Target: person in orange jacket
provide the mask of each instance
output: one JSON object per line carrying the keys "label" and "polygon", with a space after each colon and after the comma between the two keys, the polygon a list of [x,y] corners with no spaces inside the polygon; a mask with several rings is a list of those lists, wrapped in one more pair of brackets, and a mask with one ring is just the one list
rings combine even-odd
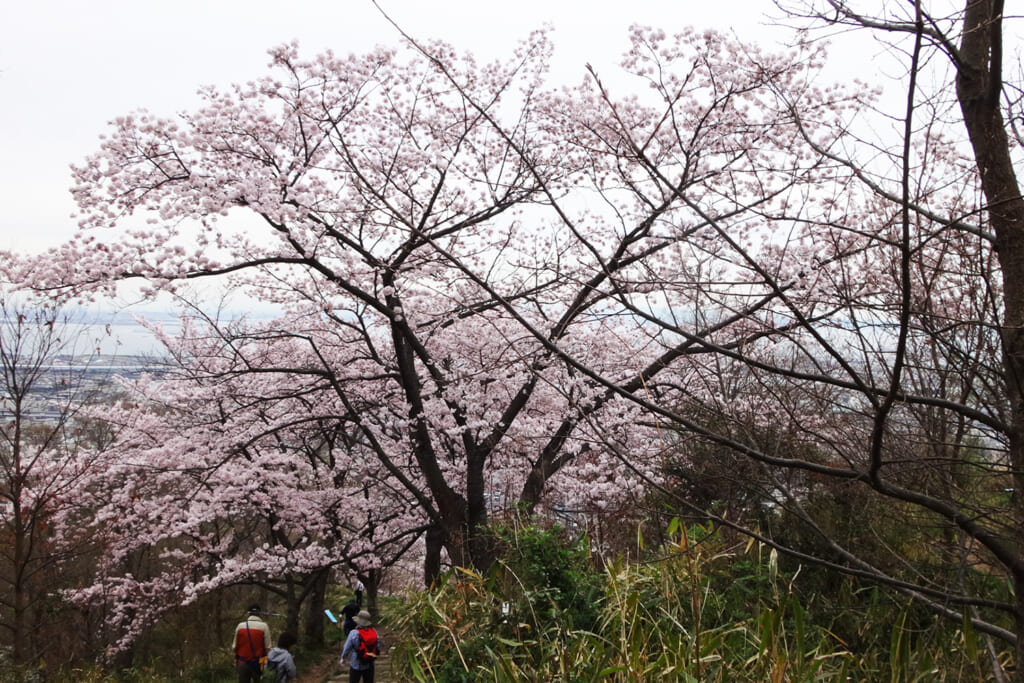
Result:
{"label": "person in orange jacket", "polygon": [[259,683],[262,676],[262,668],[270,649],[271,637],[269,627],[260,617],[261,610],[259,604],[252,604],[248,609],[248,615],[245,621],[239,623],[235,630],[234,645],[234,650],[238,683]]}

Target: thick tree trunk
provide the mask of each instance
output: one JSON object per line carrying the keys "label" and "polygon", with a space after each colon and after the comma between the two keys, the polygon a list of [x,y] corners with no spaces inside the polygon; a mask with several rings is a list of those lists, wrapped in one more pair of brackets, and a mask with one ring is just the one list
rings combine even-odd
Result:
{"label": "thick tree trunk", "polygon": [[473,568],[481,572],[487,572],[495,560],[493,543],[488,529],[489,519],[486,494],[485,466],[490,452],[483,449],[479,452],[470,455],[467,472],[466,520],[463,527],[466,535],[464,545],[468,559]]}
{"label": "thick tree trunk", "polygon": [[427,530],[425,541],[424,570],[424,581],[426,589],[432,587],[440,575],[441,567],[441,554],[443,547],[444,536],[442,531],[437,525],[433,525]]}
{"label": "thick tree trunk", "polygon": [[[297,634],[299,626],[302,601],[296,594],[294,583],[290,579],[287,584],[286,599],[286,621],[284,630]],[[270,643],[271,646],[275,643]]]}
{"label": "thick tree trunk", "polygon": [[366,592],[366,602],[364,607],[375,619],[380,617],[378,600],[379,588],[383,574],[382,570],[378,568],[369,570],[365,573],[357,576],[363,582]]}
{"label": "thick tree trunk", "polygon": [[306,614],[304,635],[306,647],[317,648],[324,648],[324,612],[329,573],[326,569],[315,574],[311,579],[312,584],[306,602]]}
{"label": "thick tree trunk", "polygon": [[1016,532],[1014,540],[1016,560],[1009,568],[1013,579],[1016,597],[1017,669],[1014,680],[1024,683],[1024,532],[1024,203],[1014,169],[1010,143],[1001,109],[1002,83],[1002,22],[1003,2],[999,0],[967,0],[964,17],[963,36],[957,74],[957,95],[979,172],[991,225],[996,237],[996,246],[1004,284],[1004,313],[1001,334],[1006,387],[1009,409],[1009,454],[1013,475],[1014,500],[1012,525]]}
{"label": "thick tree trunk", "polygon": [[471,520],[468,526],[465,543],[472,568],[480,572],[488,572],[495,560],[494,544],[488,528],[488,522],[486,516],[481,520]]}
{"label": "thick tree trunk", "polygon": [[480,572],[486,572],[494,562],[493,544],[487,531],[488,520],[485,507],[475,510],[475,514],[462,516],[449,523],[443,531],[443,546],[454,566],[471,568]]}
{"label": "thick tree trunk", "polygon": [[430,588],[441,574],[441,556],[442,550],[446,551],[453,566],[470,567],[484,573],[495,562],[493,544],[487,532],[487,518],[485,513],[481,519],[471,520],[459,516],[450,524],[431,526],[426,533],[423,572],[425,587]]}

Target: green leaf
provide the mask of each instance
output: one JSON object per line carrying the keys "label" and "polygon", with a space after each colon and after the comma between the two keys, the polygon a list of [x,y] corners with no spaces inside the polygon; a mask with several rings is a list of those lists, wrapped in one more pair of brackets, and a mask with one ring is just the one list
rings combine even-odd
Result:
{"label": "green leaf", "polygon": [[667,535],[672,538],[675,534],[679,532],[681,524],[678,517],[673,517],[668,526],[667,531]]}
{"label": "green leaf", "polygon": [[603,669],[598,673],[599,678],[603,678],[617,672],[627,671],[627,667],[623,665],[618,666],[614,666]]}
{"label": "green leaf", "polygon": [[968,610],[965,608],[963,618],[962,635],[964,643],[965,651],[969,660],[974,661],[978,661],[978,646],[977,637]]}

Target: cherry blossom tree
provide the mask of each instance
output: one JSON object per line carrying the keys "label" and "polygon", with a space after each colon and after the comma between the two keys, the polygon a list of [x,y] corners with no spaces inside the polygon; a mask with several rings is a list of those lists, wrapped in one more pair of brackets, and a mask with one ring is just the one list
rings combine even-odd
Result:
{"label": "cherry blossom tree", "polygon": [[[591,275],[579,280],[558,265],[587,256],[570,254],[534,215],[551,203],[537,180],[563,183],[571,169],[556,143],[559,134],[534,111],[550,44],[538,33],[507,63],[482,68],[438,45],[465,78],[461,91],[452,89],[447,76],[414,51],[403,57],[389,50],[343,60],[329,54],[304,62],[292,46],[273,51],[275,75],[225,93],[207,91],[208,106],[175,122],[140,113],[120,119],[102,151],[76,171],[84,228],[130,223],[132,213],[152,214],[160,229],[129,230],[114,241],[98,240],[94,230],[58,250],[61,266],[34,268],[28,277],[37,288],[103,292],[121,279],[146,278],[153,290],[174,289],[197,277],[228,276],[232,285],[288,310],[273,334],[304,346],[301,356],[237,357],[237,372],[317,377],[345,411],[356,416],[363,444],[416,501],[428,519],[428,577],[437,571],[442,546],[453,563],[486,566],[490,560],[484,526],[497,489],[506,503],[540,504],[547,482],[581,455],[590,460],[599,487],[567,478],[559,496],[602,496],[632,487],[635,474],[616,465],[611,474],[593,465],[604,456],[588,448],[588,429],[619,429],[630,422],[630,409],[608,392],[572,378],[541,344],[524,334],[487,294],[450,264],[449,256],[486,268],[503,295],[527,303],[550,337],[591,349],[592,357],[628,378],[637,347],[628,342],[599,355],[596,334],[606,325]],[[655,439],[640,436],[633,451],[638,462],[657,450]],[[181,218],[196,220],[196,234],[186,236],[175,226]],[[627,268],[636,258],[621,251],[614,268]],[[483,114],[469,107],[469,97],[488,102]],[[241,227],[219,219],[252,216]],[[499,133],[493,124],[499,116],[510,123]],[[313,358],[309,365],[295,367],[295,357]]]}
{"label": "cherry blossom tree", "polygon": [[[286,608],[286,629],[297,631],[303,603],[312,605],[307,636],[322,638],[323,599],[330,573],[337,567],[386,568],[423,534],[424,525],[417,507],[396,494],[386,474],[351,433],[350,416],[333,404],[325,405],[315,377],[281,373],[257,375],[230,367],[253,352],[266,357],[275,352],[261,347],[258,337],[232,342],[186,321],[180,338],[164,337],[174,360],[159,375],[124,384],[125,401],[99,411],[96,416],[117,427],[118,437],[107,450],[104,469],[83,480],[72,497],[75,508],[55,521],[60,537],[66,541],[81,536],[102,538],[107,551],[99,558],[93,585],[65,593],[73,602],[106,612],[105,639],[122,652],[167,610],[221,588],[239,585],[258,586],[278,596]],[[297,350],[276,334],[267,340],[280,353]]]}
{"label": "cherry blossom tree", "polygon": [[[107,639],[121,652],[178,600],[189,602],[212,590],[238,584],[259,585],[281,596],[286,604],[289,628],[297,624],[300,605],[307,599],[318,606],[308,621],[314,633],[328,573],[342,566],[365,579],[371,604],[383,572],[432,526],[421,501],[432,502],[404,430],[407,406],[380,367],[383,360],[360,358],[366,352],[338,330],[335,320],[302,316],[257,323],[186,318],[179,336],[162,335],[171,361],[160,377],[125,386],[130,398],[118,411],[103,409],[103,418],[117,425],[121,436],[109,449],[107,469],[82,487],[76,503],[85,514],[63,518],[61,528],[68,535],[102,536],[109,547],[92,586],[68,594],[76,603],[106,610]],[[478,344],[456,346],[444,363],[469,375],[468,387],[476,392],[483,371],[475,364],[509,352],[504,340],[478,336]],[[507,483],[523,479],[523,464],[496,449],[487,485],[492,504],[510,495]],[[620,478],[596,468],[588,488],[562,486],[557,500],[615,499],[600,487],[618,486]],[[526,433],[510,432],[510,449],[527,448],[537,424],[548,418],[535,407]],[[491,370],[509,373],[514,365],[505,360]],[[447,464],[451,480],[458,481],[459,470]],[[580,459],[593,469],[596,455]],[[476,409],[485,417],[493,401]]]}

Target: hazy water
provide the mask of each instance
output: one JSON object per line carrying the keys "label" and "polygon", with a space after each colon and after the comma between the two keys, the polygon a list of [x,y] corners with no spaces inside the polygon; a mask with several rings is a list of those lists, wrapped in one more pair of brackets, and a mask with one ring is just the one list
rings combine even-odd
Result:
{"label": "hazy water", "polygon": [[[90,355],[98,352],[100,356],[123,355],[150,355],[161,356],[166,355],[166,351],[150,330],[139,323],[131,315],[124,313],[92,313],[87,316],[73,316],[72,320],[80,321],[66,325],[68,332],[74,339],[71,351],[76,355]],[[143,316],[148,320],[160,322],[164,329],[174,332],[181,328],[176,315],[165,313],[147,313]]]}
{"label": "hazy water", "polygon": [[[75,336],[73,355],[90,355],[97,352],[102,356],[117,355],[143,356],[147,355],[166,356],[166,351],[148,327],[144,326],[129,312],[89,312],[69,315],[73,323],[67,325],[68,333]],[[177,312],[147,311],[135,314],[150,324],[157,323],[167,332],[173,335],[180,331],[181,325]],[[275,317],[268,311],[246,311],[245,315],[251,319]]]}

